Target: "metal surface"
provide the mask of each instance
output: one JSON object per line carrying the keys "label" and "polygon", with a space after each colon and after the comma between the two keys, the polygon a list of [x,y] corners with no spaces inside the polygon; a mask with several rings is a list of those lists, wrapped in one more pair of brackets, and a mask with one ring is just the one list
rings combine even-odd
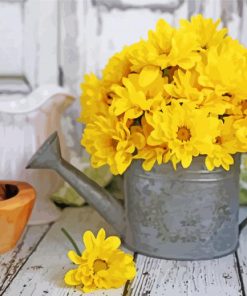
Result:
{"label": "metal surface", "polygon": [[135,161],[127,171],[125,177],[125,214],[121,205],[102,188],[89,179],[81,172],[62,159],[57,134],[53,134],[38,151],[29,162],[27,168],[48,168],[56,170],[78,193],[83,195],[87,200],[122,236],[127,246],[135,251],[155,257],[170,259],[189,260],[210,259],[220,257],[234,251],[238,245],[238,205],[239,183],[239,156],[235,157],[235,163],[229,172],[219,168],[210,173],[204,166],[204,157],[196,157],[188,170],[179,166],[175,172],[170,164],[155,166],[151,172],[144,172],[139,161]]}
{"label": "metal surface", "polygon": [[127,234],[128,244],[137,251],[152,256],[171,259],[189,260],[210,259],[220,257],[234,251],[238,245],[238,211],[239,179],[239,157],[235,157],[235,163],[229,172],[220,168],[210,172],[204,167],[204,157],[193,158],[193,164],[187,169],[183,169],[180,165],[175,172],[170,164],[155,166],[151,172],[145,172],[141,166],[141,162],[134,162],[127,172],[125,178],[125,182]]}

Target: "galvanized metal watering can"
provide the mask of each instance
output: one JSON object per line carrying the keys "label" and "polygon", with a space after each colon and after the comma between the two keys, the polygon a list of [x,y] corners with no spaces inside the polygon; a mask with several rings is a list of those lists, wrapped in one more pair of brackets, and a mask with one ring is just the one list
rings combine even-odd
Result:
{"label": "galvanized metal watering can", "polygon": [[210,172],[205,169],[203,157],[196,157],[188,170],[180,167],[175,171],[170,164],[155,166],[151,172],[145,172],[141,167],[141,161],[135,161],[127,171],[125,177],[125,207],[106,191],[62,158],[58,136],[55,132],[46,141],[31,159],[26,168],[53,169],[59,174],[101,214],[115,229],[122,237],[127,246],[134,251],[155,257],[182,260],[193,260],[217,258],[235,251],[238,245],[238,237],[239,233],[238,220],[239,171],[240,163],[239,157],[235,156],[235,163],[229,172],[220,168]]}

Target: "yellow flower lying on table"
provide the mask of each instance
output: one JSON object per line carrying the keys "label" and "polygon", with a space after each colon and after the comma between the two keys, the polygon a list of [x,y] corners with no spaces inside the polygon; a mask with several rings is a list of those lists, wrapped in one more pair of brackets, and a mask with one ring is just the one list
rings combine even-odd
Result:
{"label": "yellow flower lying on table", "polygon": [[174,28],[163,20],[158,21],[155,30],[150,30],[147,38],[126,47],[111,58],[102,73],[102,78],[98,78],[93,74],[86,76],[82,88],[81,104],[82,108],[80,119],[86,125],[81,143],[91,156],[91,163],[93,167],[99,167],[107,164],[113,174],[123,174],[135,159],[142,159],[144,170],[151,170],[154,165],[171,161],[174,167],[180,163],[185,168],[189,167],[194,157],[205,155],[205,164],[208,170],[212,170],[217,166],[229,170],[235,159],[231,156],[239,152],[247,152],[247,89],[246,85],[247,77],[247,49],[237,41],[228,36],[226,28],[218,29],[220,20],[214,21],[201,15],[197,15],[188,20],[181,20],[179,28]]}
{"label": "yellow flower lying on table", "polygon": [[67,272],[65,276],[65,284],[73,286],[80,286],[84,292],[90,292],[99,289],[103,289],[118,288],[125,284],[127,280],[131,280],[135,277],[136,271],[135,264],[133,261],[133,256],[124,252],[119,249],[121,242],[117,236],[111,236],[106,239],[105,229],[100,229],[96,238],[91,231],[86,231],[83,236],[83,241],[86,249],[79,255],[74,251],[69,251],[68,256],[73,263],[78,267]]}

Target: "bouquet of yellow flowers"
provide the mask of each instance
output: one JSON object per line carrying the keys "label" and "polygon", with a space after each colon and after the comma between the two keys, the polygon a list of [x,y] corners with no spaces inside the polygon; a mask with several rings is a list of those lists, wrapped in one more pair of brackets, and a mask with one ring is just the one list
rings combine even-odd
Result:
{"label": "bouquet of yellow flowers", "polygon": [[247,152],[247,49],[237,41],[228,36],[226,28],[218,29],[220,20],[215,22],[211,19],[207,19],[200,15],[196,15],[189,20],[181,20],[179,28],[174,28],[162,19],[158,21],[154,31],[149,31],[147,39],[125,47],[111,58],[102,73],[102,79],[97,78],[94,74],[86,75],[81,87],[83,92],[81,98],[82,110],[80,120],[86,124],[81,143],[91,155],[91,162],[93,167],[99,167],[108,163],[113,174],[123,174],[134,159],[143,159],[143,170],[151,170],[155,163],[161,164],[171,161],[174,167],[179,163],[185,168],[189,167],[194,157],[201,155],[205,155],[205,165],[209,171],[221,166],[227,170],[234,161],[232,155],[238,152]]}

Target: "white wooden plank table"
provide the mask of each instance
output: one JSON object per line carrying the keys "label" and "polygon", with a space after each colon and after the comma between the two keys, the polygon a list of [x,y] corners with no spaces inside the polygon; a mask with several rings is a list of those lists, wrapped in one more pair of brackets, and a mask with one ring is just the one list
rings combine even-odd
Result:
{"label": "white wooden plank table", "polygon": [[[52,225],[38,226],[29,226],[16,248],[0,257],[0,295],[11,296],[78,296],[83,294],[80,290],[64,286],[63,277],[67,270],[73,267],[66,255],[71,246],[61,231],[62,226],[67,229],[82,248],[81,236],[83,232],[89,229],[96,232],[101,226],[106,229],[108,235],[115,232],[91,207],[87,206],[82,208],[66,208],[60,220]],[[176,296],[180,295],[197,296],[245,296],[247,289],[247,227],[242,233],[240,239],[240,246],[237,253],[219,259],[204,261],[177,261],[156,259],[136,254],[135,258],[138,270],[137,275],[132,283],[127,283],[125,287],[118,289],[99,291],[86,295],[105,296],[135,295],[146,296]],[[247,209],[241,209],[241,216],[247,216]]]}

